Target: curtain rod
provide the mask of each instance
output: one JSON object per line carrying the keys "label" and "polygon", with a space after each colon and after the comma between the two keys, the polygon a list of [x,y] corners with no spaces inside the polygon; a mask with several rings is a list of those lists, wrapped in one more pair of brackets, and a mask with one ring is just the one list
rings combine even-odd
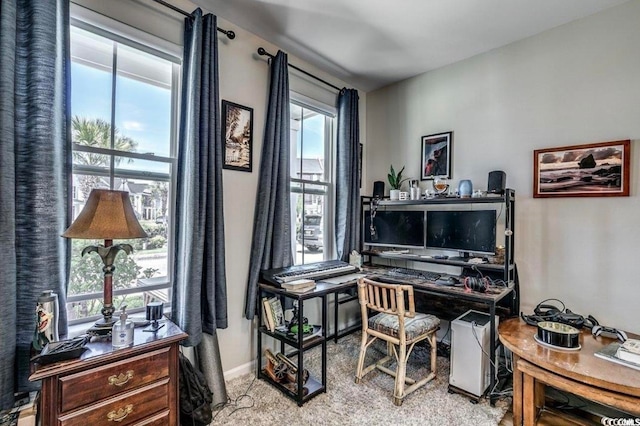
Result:
{"label": "curtain rod", "polygon": [[[326,85],[336,89],[339,93],[342,89],[330,83],[325,80],[314,75],[292,64],[288,64],[289,67],[293,68],[302,73],[323,83]],[[258,54],[262,56],[267,56],[274,60],[275,56],[267,52],[264,48],[260,47],[257,51]]]}
{"label": "curtain rod", "polygon": [[[166,7],[187,17],[193,16],[192,15],[192,14],[182,10],[175,6],[162,0],[152,0],[155,2]],[[217,31],[218,31],[224,34],[231,40],[233,40],[236,36],[234,31],[230,30],[225,30],[219,27],[217,27]]]}

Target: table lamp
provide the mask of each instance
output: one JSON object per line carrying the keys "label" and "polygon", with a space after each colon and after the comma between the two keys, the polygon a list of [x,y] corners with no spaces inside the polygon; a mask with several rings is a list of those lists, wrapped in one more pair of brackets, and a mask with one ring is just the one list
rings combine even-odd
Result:
{"label": "table lamp", "polygon": [[68,238],[87,239],[104,239],[104,245],[90,246],[84,248],[81,255],[93,252],[97,252],[104,264],[104,294],[103,307],[101,311],[103,318],[96,322],[94,331],[101,330],[110,330],[114,323],[113,314],[115,310],[112,301],[112,287],[113,273],[115,269],[113,265],[115,258],[120,250],[130,255],[134,249],[128,244],[121,244],[113,245],[113,239],[123,239],[144,238],[148,236],[137,220],[127,192],[121,191],[98,189],[93,189],[83,209],[71,225],[61,236]]}

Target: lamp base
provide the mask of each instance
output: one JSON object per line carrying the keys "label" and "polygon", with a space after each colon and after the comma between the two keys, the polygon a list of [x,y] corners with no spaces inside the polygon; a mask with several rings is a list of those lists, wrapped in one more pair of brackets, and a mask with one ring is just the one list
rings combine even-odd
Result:
{"label": "lamp base", "polygon": [[110,335],[114,324],[116,322],[113,318],[109,321],[103,318],[95,322],[91,328],[87,330],[87,334],[95,336],[106,336]]}

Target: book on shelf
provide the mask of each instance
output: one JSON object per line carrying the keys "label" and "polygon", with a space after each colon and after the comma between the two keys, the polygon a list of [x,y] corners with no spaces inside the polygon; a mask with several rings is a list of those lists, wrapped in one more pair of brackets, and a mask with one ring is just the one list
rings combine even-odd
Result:
{"label": "book on shelf", "polygon": [[273,315],[271,308],[271,306],[267,298],[266,297],[262,299],[263,308],[264,312],[264,322],[265,326],[269,331],[273,332],[275,329],[275,325]]}
{"label": "book on shelf", "polygon": [[279,297],[275,296],[268,299],[267,298],[267,302],[270,308],[271,315],[273,320],[274,329],[285,326],[284,313],[282,305]]}
{"label": "book on shelf", "polygon": [[622,365],[633,369],[640,370],[640,363],[632,362],[624,359],[620,357],[619,351],[622,343],[617,342],[613,342],[595,353],[594,355],[602,359]]}

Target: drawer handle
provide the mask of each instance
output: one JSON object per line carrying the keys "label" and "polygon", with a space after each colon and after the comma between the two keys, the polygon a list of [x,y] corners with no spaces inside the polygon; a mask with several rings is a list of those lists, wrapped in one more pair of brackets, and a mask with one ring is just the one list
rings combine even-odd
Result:
{"label": "drawer handle", "polygon": [[108,421],[120,422],[124,420],[127,416],[133,412],[133,405],[129,404],[123,408],[117,409],[119,410],[114,410],[108,413],[107,416]]}
{"label": "drawer handle", "polygon": [[129,370],[125,372],[127,373],[121,373],[118,375],[113,375],[108,378],[108,383],[111,385],[119,386],[123,386],[125,384],[132,378],[133,378],[133,374],[134,374],[132,370]]}

